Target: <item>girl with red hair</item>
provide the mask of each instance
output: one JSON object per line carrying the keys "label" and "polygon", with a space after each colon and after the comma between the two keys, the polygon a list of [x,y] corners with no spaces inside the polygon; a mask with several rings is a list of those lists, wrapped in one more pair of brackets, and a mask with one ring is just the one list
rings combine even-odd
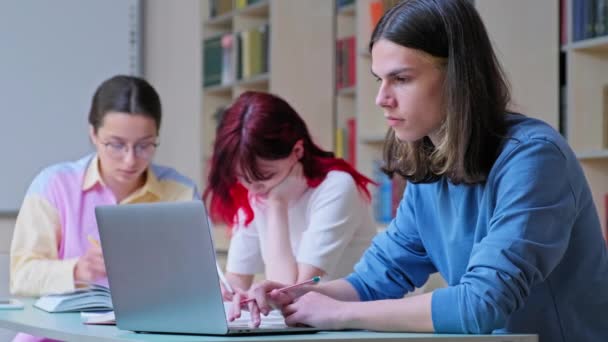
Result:
{"label": "girl with red hair", "polygon": [[[264,271],[267,279],[291,284],[318,276],[331,280],[349,274],[375,234],[375,226],[371,216],[370,195],[367,187],[372,181],[358,172],[342,159],[334,157],[333,153],[320,149],[312,140],[305,122],[285,100],[271,94],[256,92],[245,92],[226,111],[218,128],[207,186],[204,196],[213,221],[225,223],[232,228],[232,236],[228,255],[226,279],[239,293],[251,286],[255,274]],[[225,299],[232,300],[232,295],[223,289]]]}

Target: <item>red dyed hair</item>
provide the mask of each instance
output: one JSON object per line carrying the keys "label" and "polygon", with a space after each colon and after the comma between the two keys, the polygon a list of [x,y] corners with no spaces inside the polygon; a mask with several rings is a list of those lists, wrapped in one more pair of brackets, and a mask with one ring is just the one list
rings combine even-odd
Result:
{"label": "red dyed hair", "polygon": [[245,215],[245,225],[249,224],[255,217],[248,198],[248,190],[237,181],[236,168],[238,164],[248,177],[255,180],[264,180],[265,176],[260,170],[256,162],[257,158],[268,160],[280,160],[288,157],[297,141],[303,140],[303,155],[300,161],[303,166],[303,172],[310,187],[316,187],[324,180],[328,172],[335,170],[347,172],[352,176],[358,188],[370,200],[370,194],[366,186],[373,181],[363,175],[342,159],[334,157],[333,153],[321,149],[313,142],[304,121],[288,103],[279,97],[265,93],[248,91],[242,94],[226,111],[218,127],[207,185],[203,197],[209,207],[211,218],[214,222],[224,222],[230,226],[236,222],[238,211],[242,209]]}

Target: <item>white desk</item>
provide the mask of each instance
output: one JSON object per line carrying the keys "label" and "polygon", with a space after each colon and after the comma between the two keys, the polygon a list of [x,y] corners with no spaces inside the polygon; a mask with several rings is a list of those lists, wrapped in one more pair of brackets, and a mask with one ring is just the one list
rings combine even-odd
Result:
{"label": "white desk", "polygon": [[413,342],[462,342],[466,341],[481,342],[537,342],[537,335],[451,335],[429,334],[391,333],[379,333],[364,331],[321,332],[310,334],[291,334],[223,337],[187,335],[151,334],[139,334],[118,329],[114,326],[95,326],[82,324],[79,313],[50,314],[32,307],[33,299],[22,299],[26,308],[22,310],[0,310],[0,328],[7,329],[60,340],[86,342],[144,341],[183,342],[198,341],[202,342],[217,341],[294,341],[298,342],[311,341],[354,341],[369,342],[373,341],[390,342],[406,341]]}

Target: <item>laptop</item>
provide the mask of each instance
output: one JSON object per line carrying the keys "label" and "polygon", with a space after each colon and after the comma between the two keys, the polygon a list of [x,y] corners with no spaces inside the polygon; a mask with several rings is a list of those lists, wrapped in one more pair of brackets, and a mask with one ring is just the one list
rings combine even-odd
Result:
{"label": "laptop", "polygon": [[287,327],[281,319],[266,324],[264,316],[260,328],[250,328],[247,322],[240,320],[233,325],[227,321],[226,310],[222,298],[216,266],[216,259],[208,217],[202,201],[191,201],[103,206],[96,207],[95,212],[102,245],[117,327],[121,329],[142,332],[221,335],[238,334],[303,333],[319,331],[308,327]]}

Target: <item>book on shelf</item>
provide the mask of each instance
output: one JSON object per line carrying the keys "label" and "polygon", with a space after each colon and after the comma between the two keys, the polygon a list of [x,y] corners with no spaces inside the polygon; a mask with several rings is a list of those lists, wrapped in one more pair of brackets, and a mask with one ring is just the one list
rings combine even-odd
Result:
{"label": "book on shelf", "polygon": [[234,49],[240,49],[240,37],[238,33],[228,33],[219,36],[206,39],[203,44],[203,57],[204,61],[203,68],[203,87],[222,85],[229,85],[233,83],[241,71],[235,64],[233,57]]}
{"label": "book on shelf", "polygon": [[369,9],[370,29],[372,32],[379,21],[386,11],[395,5],[401,0],[377,0],[369,3]]}
{"label": "book on shelf", "polygon": [[269,72],[269,49],[270,45],[269,41],[270,37],[270,27],[267,23],[257,28],[260,32],[261,36],[261,45],[262,49],[260,59],[261,57],[261,73],[265,73]]}
{"label": "book on shelf", "polygon": [[603,86],[602,95],[603,95],[602,104],[603,102],[602,109],[602,148],[604,149],[608,149],[608,84]]}
{"label": "book on shelf", "polygon": [[222,61],[223,55],[221,42],[222,36],[215,37],[206,39],[203,44],[203,86],[207,87],[221,84],[222,80]]}
{"label": "book on shelf", "polygon": [[604,195],[604,211],[605,215],[604,220],[603,233],[604,237],[608,244],[608,193],[607,193],[605,194]]}
{"label": "book on shelf", "polygon": [[567,10],[568,6],[567,1],[569,0],[560,0],[560,5],[559,9],[560,17],[560,41],[561,45],[566,45],[568,41],[567,33],[568,21]]}
{"label": "book on shelf", "polygon": [[236,41],[237,79],[247,79],[256,75],[268,72],[269,67],[268,58],[269,40],[270,28],[268,24],[261,25],[261,26],[239,32]]}
{"label": "book on shelf", "polygon": [[234,42],[234,38],[232,34],[226,34],[221,37],[222,58],[221,69],[221,84],[230,84],[235,81],[234,63],[232,58]]}
{"label": "book on shelf", "polygon": [[369,3],[370,28],[373,30],[381,18],[384,13],[384,10],[382,1],[378,0]]}
{"label": "book on shelf", "polygon": [[573,41],[577,41],[602,36],[608,34],[608,0],[576,0],[572,2],[572,29]]}
{"label": "book on shelf", "polygon": [[388,224],[395,216],[404,194],[407,182],[403,177],[395,173],[390,178],[382,169],[383,162],[375,159],[373,166],[373,180],[377,183],[372,202],[373,209],[376,222],[382,225]]}
{"label": "book on shelf", "polygon": [[344,146],[345,135],[344,128],[338,127],[337,129],[336,127],[335,138],[335,149],[334,154],[336,158],[344,158],[345,155]]}
{"label": "book on shelf", "polygon": [[336,81],[336,90],[339,90],[343,88],[345,83],[342,77],[343,74],[342,69],[345,62],[343,61],[342,50],[343,41],[341,39],[337,39],[335,45],[336,43],[336,56],[335,54],[336,60],[336,75],[335,73]]}
{"label": "book on shelf", "polygon": [[355,0],[337,0],[336,2],[336,6],[337,10],[339,10],[350,5],[353,5],[355,2]]}
{"label": "book on shelf", "polygon": [[210,0],[209,3],[209,14],[210,18],[211,18],[225,14],[231,12],[233,9],[233,0]]}
{"label": "book on shelf", "polygon": [[336,44],[336,89],[338,90],[355,86],[356,82],[356,41],[354,36],[338,39],[335,44]]}
{"label": "book on shelf", "polygon": [[392,186],[390,177],[382,171],[382,161],[376,160],[373,163],[373,179],[377,184],[377,185],[373,194],[372,202],[374,217],[377,223],[385,225],[389,223],[392,219]]}
{"label": "book on shelf", "polygon": [[235,0],[235,9],[242,9],[247,7],[248,5],[248,1],[246,0]]}
{"label": "book on shelf", "polygon": [[234,44],[236,59],[236,67],[235,74],[236,80],[240,80],[243,78],[242,59],[242,52],[243,48],[242,43],[242,32],[235,32],[234,35]]}
{"label": "book on shelf", "polygon": [[349,118],[346,122],[346,129],[347,135],[346,133],[345,155],[348,162],[354,167],[356,167],[357,157],[356,158],[357,153],[356,144],[357,139],[356,124],[356,118]]}
{"label": "book on shelf", "polygon": [[79,289],[74,292],[63,294],[46,295],[39,298],[34,304],[35,307],[51,313],[64,312],[95,311],[108,311],[113,309],[109,288],[106,286],[98,284],[92,284],[85,288]]}

